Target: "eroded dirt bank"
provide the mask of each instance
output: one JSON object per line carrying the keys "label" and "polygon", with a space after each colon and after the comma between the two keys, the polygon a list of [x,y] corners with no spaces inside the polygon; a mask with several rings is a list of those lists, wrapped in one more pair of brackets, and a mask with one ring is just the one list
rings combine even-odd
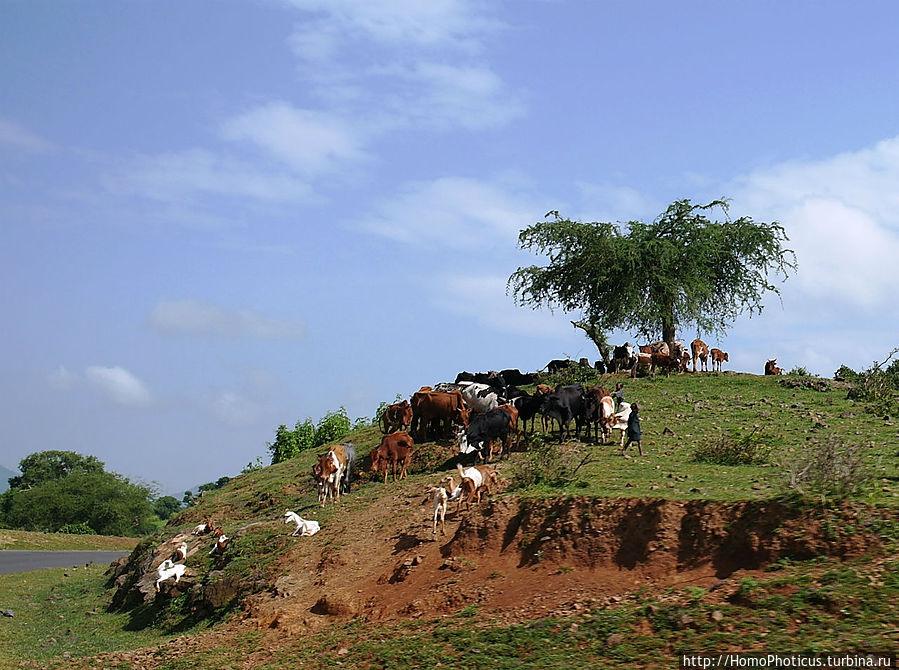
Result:
{"label": "eroded dirt bank", "polygon": [[260,628],[283,629],[292,633],[315,630],[335,617],[362,617],[369,620],[453,614],[472,604],[498,621],[528,620],[549,614],[564,615],[613,601],[639,588],[663,589],[678,584],[709,587],[743,570],[757,570],[780,558],[803,559],[821,555],[849,557],[879,546],[879,511],[847,506],[839,510],[797,509],[778,503],[731,503],[645,499],[599,499],[591,498],[523,499],[505,497],[452,517],[445,537],[432,535],[426,507],[397,499],[392,510],[379,509],[375,518],[355,518],[346,529],[346,541],[284,558],[283,572],[270,591],[254,596],[247,602],[246,617]]}

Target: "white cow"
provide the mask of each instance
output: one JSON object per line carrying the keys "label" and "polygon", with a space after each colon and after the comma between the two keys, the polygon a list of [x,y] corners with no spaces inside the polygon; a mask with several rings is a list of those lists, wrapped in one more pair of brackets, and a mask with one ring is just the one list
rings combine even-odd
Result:
{"label": "white cow", "polygon": [[288,510],[284,513],[285,523],[296,523],[296,530],[292,533],[293,537],[298,535],[301,537],[315,535],[320,529],[319,521],[302,519],[299,515],[292,511]]}
{"label": "white cow", "polygon": [[610,422],[609,427],[609,431],[614,430],[621,430],[621,448],[624,448],[625,441],[628,425],[628,421],[631,411],[631,404],[626,402],[621,402],[619,406],[619,411],[614,414],[614,423]]}
{"label": "white cow", "polygon": [[505,403],[505,400],[500,397],[493,387],[486,384],[471,382],[460,382],[462,396],[467,406],[471,411],[483,413],[495,409],[500,405]]}

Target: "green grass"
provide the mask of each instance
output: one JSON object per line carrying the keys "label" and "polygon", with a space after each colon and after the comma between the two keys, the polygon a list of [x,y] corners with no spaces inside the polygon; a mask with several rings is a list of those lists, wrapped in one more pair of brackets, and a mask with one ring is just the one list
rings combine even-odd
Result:
{"label": "green grass", "polygon": [[[629,449],[630,460],[618,456],[618,431],[609,445],[589,444],[577,447],[597,460],[579,472],[580,483],[568,487],[566,492],[603,497],[661,497],[673,499],[702,499],[726,501],[773,498],[785,492],[785,464],[815,441],[834,437],[848,444],[863,444],[872,478],[871,484],[855,498],[876,505],[899,505],[899,423],[866,414],[862,406],[846,398],[846,389],[834,388],[824,391],[783,388],[776,377],[714,373],[624,380],[627,401],[640,403],[645,457],[638,457],[634,448]],[[698,447],[720,439],[722,435],[747,435],[754,431],[765,436],[772,449],[766,464],[725,466],[694,461],[693,454]]]}
{"label": "green grass", "polygon": [[98,535],[73,535],[61,533],[44,533],[27,531],[0,529],[0,550],[120,550],[131,550],[138,544],[139,538],[106,536]]}
{"label": "green grass", "polygon": [[0,609],[13,609],[14,617],[0,619],[0,668],[18,667],[21,660],[37,661],[40,667],[47,667],[52,660],[60,661],[65,653],[74,658],[95,654],[103,651],[157,644],[167,638],[153,629],[140,631],[130,630],[128,614],[106,613],[105,566],[92,565],[84,568],[50,569],[0,576]]}

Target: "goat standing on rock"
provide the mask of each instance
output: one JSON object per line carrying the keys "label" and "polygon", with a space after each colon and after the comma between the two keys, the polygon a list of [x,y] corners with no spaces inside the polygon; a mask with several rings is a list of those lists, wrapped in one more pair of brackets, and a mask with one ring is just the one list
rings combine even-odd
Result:
{"label": "goat standing on rock", "polygon": [[186,568],[185,564],[175,564],[170,559],[166,559],[157,567],[157,579],[155,583],[155,588],[158,593],[160,590],[160,583],[170,578],[175,576],[175,583],[178,583],[185,572]]}

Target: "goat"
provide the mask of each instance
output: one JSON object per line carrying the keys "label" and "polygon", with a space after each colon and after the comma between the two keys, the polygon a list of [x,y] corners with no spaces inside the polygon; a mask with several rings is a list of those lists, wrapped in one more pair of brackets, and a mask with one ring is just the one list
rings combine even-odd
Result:
{"label": "goat", "polygon": [[437,534],[438,517],[441,524],[441,535],[446,535],[445,530],[445,518],[448,502],[448,494],[446,488],[442,487],[433,487],[429,490],[433,495],[432,499],[434,511],[433,516],[433,534]]}
{"label": "goat", "polygon": [[449,494],[448,501],[457,501],[457,506],[456,511],[458,512],[463,502],[466,504],[466,511],[470,511],[470,506],[472,502],[479,503],[482,495],[490,492],[485,486],[477,482],[473,478],[466,476],[463,477],[458,487],[456,487],[452,475],[447,475],[442,481],[446,483]]}
{"label": "goat", "polygon": [[173,554],[173,561],[185,561],[187,554],[187,547],[186,543],[182,543],[175,551]]}
{"label": "goat", "polygon": [[320,525],[318,521],[312,520],[304,520],[297,514],[291,510],[287,510],[284,515],[284,519],[285,523],[295,523],[297,527],[291,536],[312,536],[320,530]]}
{"label": "goat", "polygon": [[225,550],[230,543],[232,539],[223,534],[218,537],[217,541],[209,553],[210,556],[217,555],[222,556]]}
{"label": "goat", "polygon": [[160,583],[165,581],[171,577],[175,576],[175,582],[178,583],[185,572],[186,568],[185,564],[175,564],[170,559],[166,559],[157,567],[157,576],[158,578],[155,583],[155,588],[158,593],[160,591]]}

